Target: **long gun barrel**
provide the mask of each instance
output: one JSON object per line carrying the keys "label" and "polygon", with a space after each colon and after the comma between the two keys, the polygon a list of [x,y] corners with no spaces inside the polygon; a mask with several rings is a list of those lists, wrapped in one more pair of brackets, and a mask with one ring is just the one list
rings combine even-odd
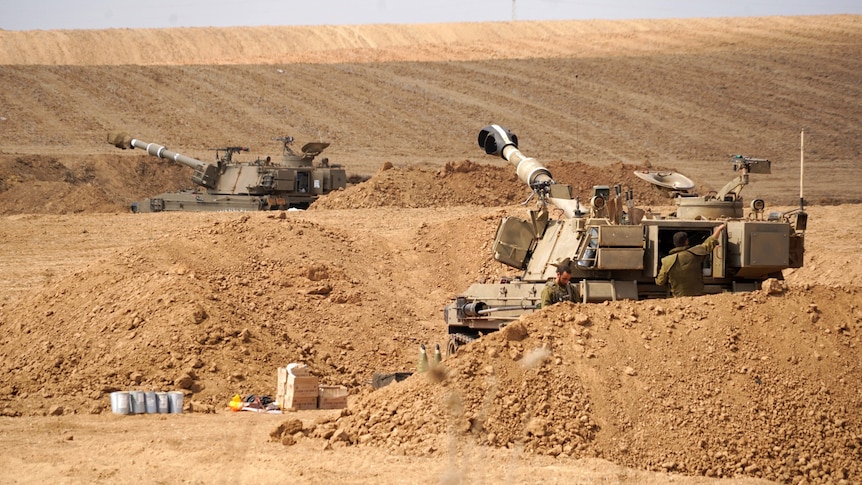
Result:
{"label": "long gun barrel", "polygon": [[125,133],[109,133],[107,142],[121,149],[137,148],[145,150],[149,155],[170,160],[195,169],[192,179],[194,183],[211,189],[216,187],[219,175],[217,167],[197,159],[180,154],[169,150],[164,146],[153,143],[149,143],[135,138]]}
{"label": "long gun barrel", "polygon": [[518,148],[518,140],[516,135],[506,128],[496,125],[488,125],[480,131],[478,137],[478,143],[489,155],[497,155],[516,166],[516,172],[520,180],[527,184],[544,201],[548,201],[565,213],[567,217],[573,217],[580,212],[579,203],[571,197],[570,187],[559,185],[555,182],[550,171],[541,163],[534,158],[526,157]]}
{"label": "long gun barrel", "polygon": [[554,183],[550,171],[539,162],[522,154],[518,148],[518,137],[509,130],[498,125],[488,125],[480,131],[478,139],[479,146],[483,148],[487,154],[497,155],[515,165],[518,178],[535,190],[541,187]]}

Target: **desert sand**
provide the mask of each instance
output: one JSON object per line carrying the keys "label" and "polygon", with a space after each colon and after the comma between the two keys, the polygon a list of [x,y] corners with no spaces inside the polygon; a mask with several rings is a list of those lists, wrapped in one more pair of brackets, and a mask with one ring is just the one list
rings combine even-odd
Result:
{"label": "desert sand", "polygon": [[[614,22],[534,22],[400,26],[0,32],[0,317],[1,475],[9,483],[79,482],[244,483],[287,479],[299,483],[862,483],[862,375],[859,242],[862,69],[862,18],[853,16]],[[674,168],[695,180],[700,191],[715,190],[732,177],[730,153],[771,158],[773,174],[754,174],[744,196],[765,198],[774,211],[796,207],[802,188],[809,217],[804,268],[785,271],[781,291],[550,307],[464,347],[433,371],[375,391],[370,385],[373,374],[415,370],[418,346],[446,343],[442,307],[473,281],[515,274],[491,258],[489,247],[501,216],[524,214],[528,193],[506,162],[486,156],[476,145],[477,130],[495,121],[519,133],[522,151],[541,160],[582,197],[593,184],[621,183],[634,189],[638,205],[666,212],[669,200],[631,174],[642,167]],[[275,136],[332,142],[327,155],[358,182],[298,212],[131,214],[129,203],[157,193],[189,186],[189,169],[104,143],[116,129],[208,161],[217,145],[251,145],[253,156],[276,152]],[[286,412],[280,415],[227,411],[233,394],[275,394],[277,367],[304,361],[324,383],[349,387],[348,409]],[[111,413],[109,392],[128,389],[184,390],[184,414],[123,416]]]}

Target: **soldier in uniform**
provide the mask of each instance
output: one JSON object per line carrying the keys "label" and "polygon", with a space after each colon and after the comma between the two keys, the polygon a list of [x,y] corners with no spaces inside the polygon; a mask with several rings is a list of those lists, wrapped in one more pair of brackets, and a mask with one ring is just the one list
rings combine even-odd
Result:
{"label": "soldier in uniform", "polygon": [[662,258],[660,271],[655,280],[657,285],[661,286],[668,285],[670,294],[675,297],[682,296],[698,296],[704,294],[704,287],[702,267],[702,262],[714,249],[719,243],[719,236],[726,226],[726,222],[715,228],[711,236],[706,239],[702,244],[690,248],[687,232],[678,232],[674,234],[673,240],[675,248],[671,250],[668,256]]}
{"label": "soldier in uniform", "polygon": [[567,259],[557,266],[556,276],[554,280],[547,283],[542,293],[542,302],[541,307],[544,308],[563,301],[577,302],[577,295],[574,287],[570,282],[571,276],[570,261]]}

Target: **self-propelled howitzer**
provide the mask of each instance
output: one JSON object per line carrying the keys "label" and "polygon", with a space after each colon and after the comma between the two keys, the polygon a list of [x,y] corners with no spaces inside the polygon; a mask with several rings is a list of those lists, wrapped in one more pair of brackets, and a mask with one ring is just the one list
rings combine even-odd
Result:
{"label": "self-propelled howitzer", "polygon": [[169,150],[165,146],[140,140],[123,133],[110,133],[107,141],[121,149],[137,148],[145,150],[149,155],[173,161],[193,169],[192,182],[199,187],[194,189],[165,193],[132,204],[133,212],[188,211],[236,211],[281,210],[292,208],[306,208],[320,196],[334,190],[346,187],[347,179],[345,170],[339,165],[330,165],[325,157],[320,164],[314,165],[313,160],[330,144],[319,142],[308,143],[302,147],[302,153],[296,154],[289,146],[293,141],[292,137],[277,138],[283,145],[284,153],[281,162],[273,162],[270,157],[249,162],[235,162],[232,154],[249,150],[242,147],[229,147],[216,149],[216,163],[209,163]]}
{"label": "self-propelled howitzer", "polygon": [[444,316],[450,337],[448,353],[454,353],[458,346],[483,334],[497,330],[524,314],[540,309],[542,290],[561,264],[570,268],[579,303],[667,297],[667,289],[655,284],[661,261],[673,248],[673,233],[686,231],[692,245],[701,244],[722,222],[727,224],[719,245],[704,261],[703,272],[706,293],[756,290],[768,278],[782,278],[783,269],[802,267],[807,216],[801,208],[785,213],[765,213],[765,203],[758,199],[753,201],[748,215],[744,215],[740,190],[748,182],[748,173],[769,173],[769,160],[735,156],[732,160],[739,175],[716,194],[704,196],[689,193],[695,184],[680,174],[669,172],[636,172],[638,176],[658,186],[675,199],[676,211],[667,216],[646,212],[636,207],[631,189],[623,191],[621,186],[594,186],[589,203],[582,205],[569,186],[555,181],[550,171],[538,161],[521,154],[516,135],[496,124],[480,130],[478,141],[487,154],[500,156],[514,165],[518,176],[531,190],[537,208],[529,210],[529,219],[508,217],[501,220],[492,247],[493,259],[521,271],[520,275],[472,285],[444,309]]}

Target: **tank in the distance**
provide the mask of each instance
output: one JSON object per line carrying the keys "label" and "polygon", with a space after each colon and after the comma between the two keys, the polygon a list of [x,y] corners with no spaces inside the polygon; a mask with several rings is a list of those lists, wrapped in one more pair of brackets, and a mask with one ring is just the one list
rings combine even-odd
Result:
{"label": "tank in the distance", "polygon": [[238,162],[233,159],[235,154],[249,151],[246,147],[230,146],[216,149],[216,162],[209,163],[168,150],[165,146],[140,140],[124,133],[109,133],[108,142],[121,149],[144,149],[149,155],[170,160],[193,169],[192,180],[196,187],[190,189],[163,193],[131,204],[132,212],[190,211],[244,211],[300,209],[306,209],[319,197],[332,191],[345,188],[347,184],[346,170],[339,165],[330,164],[327,158],[322,158],[319,163],[313,163],[315,159],[330,143],[318,142],[306,143],[298,154],[291,147],[295,139],[288,136],[276,138],[282,145],[283,154],[280,161],[274,161],[269,156],[248,162]]}

